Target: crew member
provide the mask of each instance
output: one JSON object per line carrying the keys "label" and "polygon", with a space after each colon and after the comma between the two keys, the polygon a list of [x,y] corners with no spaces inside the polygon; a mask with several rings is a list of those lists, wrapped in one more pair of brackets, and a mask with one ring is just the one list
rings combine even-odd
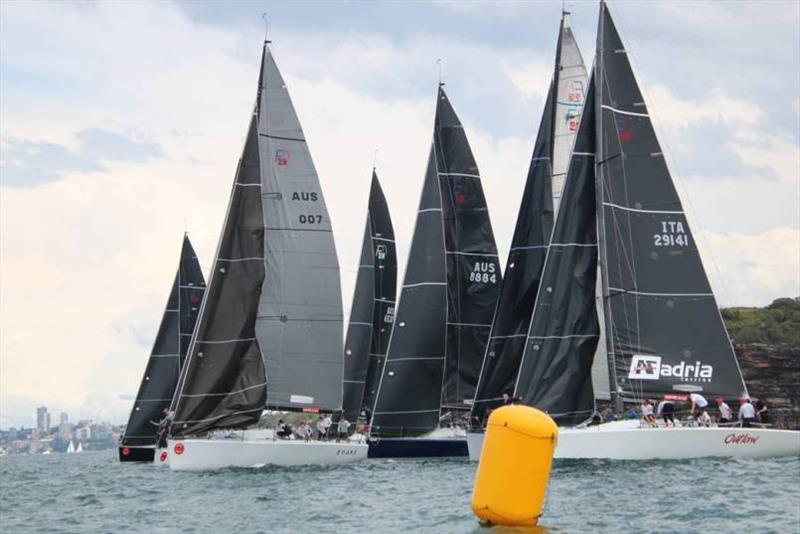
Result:
{"label": "crew member", "polygon": [[719,422],[721,424],[729,424],[732,420],[732,413],[730,407],[725,402],[723,397],[717,397],[716,400],[718,408],[720,413]]}
{"label": "crew member", "polygon": [[340,419],[337,424],[338,434],[338,438],[342,439],[346,439],[347,437],[349,426],[350,424],[343,414],[342,414]]}
{"label": "crew member", "polygon": [[708,426],[710,419],[707,413],[708,403],[704,397],[698,393],[690,393],[691,407],[691,414],[697,421],[699,425]]}
{"label": "crew member", "polygon": [[752,423],[756,421],[756,412],[755,408],[748,397],[740,399],[739,415],[738,413],[739,419],[743,427],[751,427]]}
{"label": "crew member", "polygon": [[756,400],[755,408],[757,413],[757,417],[760,423],[765,424],[770,424],[770,418],[766,404],[760,399]]}
{"label": "crew member", "polygon": [[653,405],[650,400],[646,399],[642,402],[640,409],[644,421],[653,427],[657,427],[656,420],[654,416],[654,409]]}
{"label": "crew member", "polygon": [[658,404],[657,411],[657,415],[661,416],[666,426],[675,426],[674,414],[675,412],[675,405],[673,401],[665,398]]}

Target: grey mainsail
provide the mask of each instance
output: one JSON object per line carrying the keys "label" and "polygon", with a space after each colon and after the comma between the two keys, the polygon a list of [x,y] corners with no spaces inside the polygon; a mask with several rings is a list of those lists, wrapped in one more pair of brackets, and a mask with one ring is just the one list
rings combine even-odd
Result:
{"label": "grey mainsail", "polygon": [[372,434],[379,436],[402,435],[421,435],[437,428],[442,417],[459,415],[470,409],[501,281],[496,247],[478,171],[463,128],[440,84],[438,95],[433,139],[400,301],[372,416]]}
{"label": "grey mainsail", "polygon": [[523,403],[546,411],[559,423],[580,421],[591,415],[594,405],[591,370],[599,335],[595,297],[595,287],[597,271],[597,240],[594,168],[594,125],[593,84],[590,80],[588,94],[589,99],[584,112],[563,192],[563,201],[556,220],[541,279],[514,393]]}
{"label": "grey mainsail", "polygon": [[341,303],[338,264],[328,216],[317,177],[296,115],[267,43],[263,50],[257,100],[236,175],[208,290],[172,406],[174,411],[173,436],[191,435],[217,428],[242,428],[257,422],[264,407],[315,411],[339,409],[342,398]]}
{"label": "grey mainsail", "polygon": [[393,324],[396,288],[396,256],[393,228],[387,204],[376,173],[373,169],[369,200],[369,208],[365,227],[358,273],[345,346],[343,414],[350,421],[356,421],[364,407],[372,407]]}
{"label": "grey mainsail", "polygon": [[342,309],[339,266],[329,217],[317,174],[297,116],[282,77],[268,48],[265,48],[258,127],[259,151],[261,155],[262,198],[266,247],[265,261],[267,276],[259,304],[256,332],[263,354],[269,383],[267,404],[270,408],[332,411],[340,409],[342,404],[343,357],[342,344]]}
{"label": "grey mainsail", "polygon": [[701,391],[705,394],[738,397],[747,392],[679,196],[676,191],[626,52],[605,3],[601,2],[598,26],[596,69],[597,81],[596,108],[599,233],[608,342],[612,377],[621,395],[630,398],[676,391]]}
{"label": "grey mainsail", "polygon": [[160,421],[164,417],[163,410],[169,407],[187,351],[205,289],[205,281],[195,252],[187,235],[184,235],[178,268],[152,351],[150,356],[121,442],[122,446],[153,446],[157,440],[157,426],[151,423]]}

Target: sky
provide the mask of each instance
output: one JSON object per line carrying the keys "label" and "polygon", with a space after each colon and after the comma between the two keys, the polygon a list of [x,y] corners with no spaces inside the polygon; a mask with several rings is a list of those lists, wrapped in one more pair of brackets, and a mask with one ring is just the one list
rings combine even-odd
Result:
{"label": "sky", "polygon": [[[79,417],[124,422],[131,407],[175,272],[183,232],[188,230],[206,273],[211,262],[255,96],[266,12],[272,48],[301,120],[331,214],[341,269],[345,317],[349,313],[373,163],[386,191],[396,231],[401,274],[404,268],[431,138],[439,65],[451,101],[460,115],[479,166],[501,258],[507,253],[552,66],[562,2],[145,2],[36,2],[0,1],[0,427],[34,424],[36,405]],[[634,66],[720,305],[762,306],[781,296],[800,296],[800,2],[646,2],[618,0],[610,5]],[[566,3],[587,65],[593,60],[597,5],[594,1]]]}

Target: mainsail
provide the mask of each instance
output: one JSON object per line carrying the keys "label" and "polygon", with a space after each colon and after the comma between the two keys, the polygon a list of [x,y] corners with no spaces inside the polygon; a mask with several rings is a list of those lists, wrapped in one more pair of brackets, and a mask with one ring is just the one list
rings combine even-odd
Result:
{"label": "mainsail", "polygon": [[608,343],[613,377],[622,396],[639,398],[644,395],[681,391],[701,391],[705,394],[738,397],[747,392],[684,211],[673,183],[627,55],[606,5],[601,1],[598,29],[596,66],[597,84],[597,161],[599,232]]}
{"label": "mainsail", "polygon": [[327,210],[300,124],[269,48],[265,42],[256,104],[237,171],[208,289],[172,407],[175,412],[172,435],[181,436],[195,434],[217,428],[242,428],[257,422],[264,407],[315,411],[340,409],[342,398],[342,316],[338,264]]}
{"label": "mainsail", "polygon": [[373,435],[420,435],[437,428],[441,418],[458,415],[469,409],[472,402],[501,281],[495,242],[478,171],[464,131],[443,89],[439,86],[433,139],[399,306],[373,413],[372,428]]}
{"label": "mainsail", "polygon": [[594,400],[590,372],[599,336],[595,299],[595,286],[597,270],[597,241],[594,169],[594,127],[593,82],[590,80],[587,103],[576,141],[563,193],[563,200],[555,225],[547,255],[516,385],[515,394],[523,403],[546,411],[560,423],[585,419],[594,409]]}
{"label": "mainsail", "polygon": [[356,421],[364,407],[372,407],[393,324],[396,288],[396,256],[393,228],[387,204],[375,170],[373,170],[368,213],[364,234],[357,278],[347,335],[345,343],[343,412],[348,421]]}
{"label": "mainsail", "polygon": [[581,55],[565,12],[562,19],[556,51],[555,67],[535,144],[504,275],[504,280],[493,321],[492,328],[477,389],[472,415],[473,423],[479,423],[484,419],[486,410],[495,406],[503,392],[512,389],[515,384],[536,298],[543,266],[553,227],[554,206],[560,200],[566,171],[584,104],[587,78]]}
{"label": "mainsail", "polygon": [[179,265],[153,348],[150,355],[140,387],[121,442],[122,446],[153,446],[157,440],[157,427],[152,422],[157,422],[164,418],[163,410],[170,405],[193,331],[205,290],[205,283],[198,259],[188,237],[184,235]]}

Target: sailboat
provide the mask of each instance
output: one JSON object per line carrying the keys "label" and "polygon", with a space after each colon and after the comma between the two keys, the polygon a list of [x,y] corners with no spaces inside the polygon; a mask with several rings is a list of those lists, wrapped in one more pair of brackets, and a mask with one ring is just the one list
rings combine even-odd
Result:
{"label": "sailboat", "polygon": [[188,236],[184,234],[179,263],[158,332],[127,424],[118,449],[119,460],[123,462],[154,462],[158,465],[167,465],[167,450],[158,450],[158,424],[165,416],[164,410],[168,408],[173,396],[205,290],[205,282],[199,262]]}
{"label": "sailboat", "polygon": [[554,72],[546,98],[504,274],[503,283],[492,323],[492,327],[472,408],[469,434],[482,431],[488,412],[502,402],[502,393],[512,393],[524,347],[553,226],[553,215],[560,202],[567,168],[583,108],[588,79],[580,51],[565,12],[562,16],[556,53]]}
{"label": "sailboat", "polygon": [[66,450],[66,453],[75,453],[76,451],[74,444],[72,440],[70,440],[68,446]]}
{"label": "sailboat", "polygon": [[393,227],[387,203],[375,170],[373,169],[369,199],[368,213],[364,233],[357,278],[344,350],[344,378],[343,415],[350,423],[369,419],[368,414],[373,405],[394,321],[394,315],[397,275],[396,252]]}
{"label": "sailboat", "polygon": [[[612,401],[620,412],[624,404],[658,396],[673,400],[685,400],[689,393],[735,400],[748,394],[693,237],[624,48],[605,2],[601,2],[595,65],[538,294],[514,393],[523,403],[545,410],[561,425],[555,458],[601,458],[630,460],[695,458],[717,456],[756,457],[800,454],[800,432],[761,428],[710,426],[650,427],[634,419],[589,426],[576,423],[592,414],[594,403],[591,369],[601,334],[595,303],[595,284],[601,283],[607,361]],[[480,434],[470,444],[473,458],[480,453]]]}
{"label": "sailboat", "polygon": [[205,470],[226,467],[257,467],[265,465],[336,464],[366,458],[367,444],[280,438],[274,430],[255,428],[265,410],[315,414],[335,412],[342,408],[343,381],[342,310],[338,262],[328,212],[306,141],[283,79],[266,40],[263,48],[257,96],[237,171],[206,294],[171,407],[174,414],[169,442],[170,467],[175,470]]}
{"label": "sailboat", "polygon": [[82,453],[83,451],[83,449],[82,442],[79,442],[77,447],[75,451],[77,453]]}
{"label": "sailboat", "polygon": [[371,420],[369,457],[467,456],[465,429],[501,283],[496,246],[478,170],[461,124],[440,82],[438,92],[433,139],[399,304]]}

